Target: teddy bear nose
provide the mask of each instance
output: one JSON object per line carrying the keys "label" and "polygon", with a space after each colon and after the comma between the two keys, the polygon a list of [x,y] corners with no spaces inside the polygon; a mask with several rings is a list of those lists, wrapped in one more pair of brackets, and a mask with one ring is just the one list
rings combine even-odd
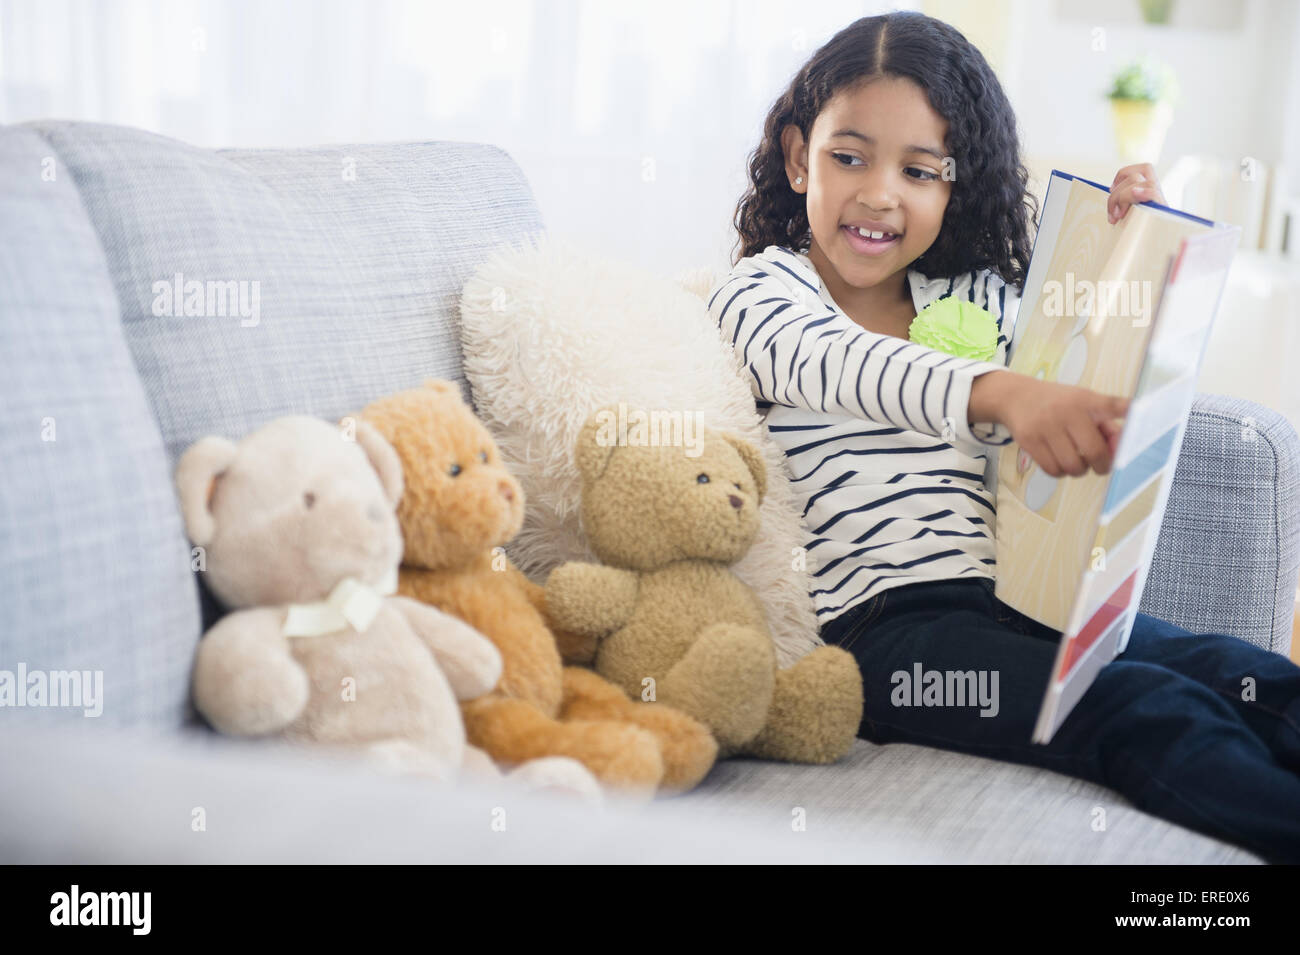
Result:
{"label": "teddy bear nose", "polygon": [[743,502],[741,498],[733,494],[734,495],[729,495],[729,499],[730,503],[733,508],[739,509],[743,506]]}
{"label": "teddy bear nose", "polygon": [[499,492],[508,502],[513,502],[515,498],[515,494],[513,489],[507,482],[501,482],[499,485]]}

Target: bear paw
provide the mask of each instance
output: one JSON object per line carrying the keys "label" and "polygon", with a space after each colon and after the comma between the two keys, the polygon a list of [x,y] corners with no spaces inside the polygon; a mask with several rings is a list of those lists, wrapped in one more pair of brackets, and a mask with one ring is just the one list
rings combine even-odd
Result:
{"label": "bear paw", "polygon": [[854,657],[839,647],[823,646],[802,657],[790,668],[777,671],[776,685],[767,722],[757,737],[744,747],[744,752],[763,758],[795,762],[823,764],[835,762],[850,750],[862,721],[864,704],[862,679]]}

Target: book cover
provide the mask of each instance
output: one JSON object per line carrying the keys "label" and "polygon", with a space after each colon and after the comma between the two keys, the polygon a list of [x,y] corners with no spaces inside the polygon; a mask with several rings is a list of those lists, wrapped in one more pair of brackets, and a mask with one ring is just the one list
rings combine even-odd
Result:
{"label": "book cover", "polygon": [[1063,634],[1034,740],[1047,743],[1102,666],[1124,649],[1137,612],[1170,488],[1203,354],[1240,231],[1152,203],[1134,205],[1118,225],[1107,221],[1107,188],[1054,170],[1051,178],[1009,352],[1008,368],[1023,374],[1127,397],[1131,402],[1109,474],[1051,477],[1013,442],[1001,450],[996,459],[997,545],[996,595],[1006,604]]}

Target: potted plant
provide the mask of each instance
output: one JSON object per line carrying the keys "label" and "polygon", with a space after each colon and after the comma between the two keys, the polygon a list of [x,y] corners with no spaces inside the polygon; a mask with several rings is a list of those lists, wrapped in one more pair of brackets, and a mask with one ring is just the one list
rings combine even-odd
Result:
{"label": "potted plant", "polygon": [[1172,109],[1178,93],[1176,76],[1168,66],[1145,56],[1126,66],[1115,76],[1109,94],[1114,132],[1121,161],[1157,163],[1173,115]]}
{"label": "potted plant", "polygon": [[1165,24],[1169,22],[1173,4],[1173,0],[1138,0],[1144,22],[1151,24]]}

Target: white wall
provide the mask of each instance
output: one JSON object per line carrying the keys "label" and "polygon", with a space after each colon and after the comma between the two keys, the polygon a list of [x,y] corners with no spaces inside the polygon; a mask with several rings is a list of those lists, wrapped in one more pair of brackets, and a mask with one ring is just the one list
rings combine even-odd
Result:
{"label": "white wall", "polygon": [[266,146],[424,139],[487,141],[507,149],[521,165],[536,194],[548,229],[667,273],[726,258],[728,222],[741,189],[745,153],[753,147],[769,100],[817,45],[855,17],[884,9],[886,4],[830,0],[804,6],[777,0],[667,0],[641,6],[596,0],[477,0],[473,2],[254,0],[122,0],[0,0],[0,123],[55,116],[134,125],[205,146]]}
{"label": "white wall", "polygon": [[[1165,159],[1186,153],[1210,152],[1230,158],[1252,156],[1269,164],[1282,158],[1284,136],[1295,138],[1300,116],[1294,110],[1300,87],[1293,68],[1300,53],[1300,4],[1293,0],[1237,0],[1242,14],[1240,27],[1223,29],[1163,26],[1109,21],[1102,18],[1066,18],[1074,3],[1016,0],[1012,41],[1017,53],[1014,74],[1006,85],[1023,127],[1027,152],[1076,154],[1089,159],[1109,159],[1112,142],[1106,91],[1115,72],[1128,61],[1145,52],[1169,64],[1177,73],[1183,97],[1165,146]],[[1093,28],[1104,28],[1105,50],[1093,50]]]}
{"label": "white wall", "polygon": [[[488,140],[508,150],[526,171],[549,229],[667,274],[699,264],[724,269],[733,240],[730,224],[766,109],[813,49],[855,18],[906,4],[836,0],[665,0],[648,5],[595,0],[381,0],[365,3],[346,0],[0,0],[0,123],[53,116],[134,125],[207,146],[263,146],[417,139]],[[1102,93],[1110,73],[1130,54],[1146,48],[1169,59],[1182,75],[1186,100],[1171,132],[1167,153],[1217,151],[1300,162],[1300,0],[1242,0],[1242,30],[1177,30],[1109,24],[1107,53],[1090,51],[1091,23],[1061,19],[1071,0],[930,0],[915,4],[966,29],[1000,71],[1019,116],[1028,149],[1102,156],[1111,136]]]}

